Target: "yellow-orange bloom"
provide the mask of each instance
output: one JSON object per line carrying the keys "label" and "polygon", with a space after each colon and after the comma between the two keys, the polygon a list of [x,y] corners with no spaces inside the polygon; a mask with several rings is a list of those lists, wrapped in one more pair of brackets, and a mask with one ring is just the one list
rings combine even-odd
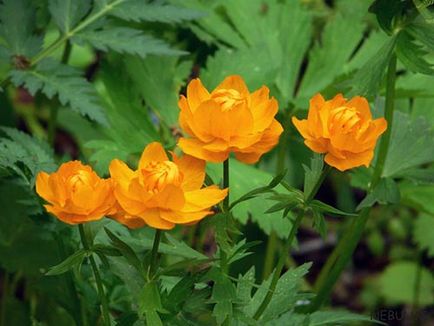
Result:
{"label": "yellow-orange bloom", "polygon": [[182,128],[190,137],[180,139],[178,144],[184,152],[198,158],[213,162],[222,162],[228,158],[230,152],[234,152],[237,159],[245,163],[256,163],[264,153],[269,151],[277,144],[283,129],[279,122],[274,118],[278,110],[278,102],[273,98],[269,98],[269,89],[264,86],[250,94],[248,89],[243,80],[240,76],[235,75],[228,77],[210,93],[206,89],[199,79],[192,80],[187,87],[187,97],[181,96],[178,104],[180,108],[179,122]]}
{"label": "yellow-orange bloom", "polygon": [[209,209],[227,196],[228,189],[220,190],[216,185],[200,189],[204,183],[205,173],[205,162],[190,156],[185,155],[180,158],[173,154],[173,162],[169,159],[160,143],[154,142],[146,147],[140,159],[138,169],[133,171],[123,162],[119,160],[113,160],[110,165],[110,174],[115,183],[115,196],[123,211],[111,217],[131,228],[137,228],[145,224],[158,229],[171,229],[177,224],[189,224],[197,222],[213,212]]}
{"label": "yellow-orange bloom", "polygon": [[381,134],[387,129],[387,121],[383,118],[373,120],[371,114],[369,104],[364,97],[357,96],[348,101],[340,93],[331,100],[326,101],[319,93],[310,100],[310,106],[307,120],[299,120],[293,116],[292,121],[297,129],[305,139],[305,144],[313,151],[319,153],[327,153],[325,157],[325,162],[341,171],[364,165],[368,167],[373,158],[376,143]]}
{"label": "yellow-orange bloom", "polygon": [[79,161],[71,161],[61,165],[57,171],[51,174],[41,172],[37,175],[36,182],[36,191],[40,197],[46,200],[49,204],[44,206],[48,212],[54,215],[63,222],[70,224],[77,224],[101,219],[104,215],[113,214],[115,211],[115,205],[116,201],[114,196],[112,179],[102,179],[94,172],[90,166],[84,165]]}

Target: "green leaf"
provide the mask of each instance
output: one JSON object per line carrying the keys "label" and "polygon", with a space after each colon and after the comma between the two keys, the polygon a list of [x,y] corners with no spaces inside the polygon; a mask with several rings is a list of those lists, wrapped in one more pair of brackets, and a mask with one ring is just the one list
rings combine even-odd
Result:
{"label": "green leaf", "polygon": [[177,125],[179,112],[178,103],[180,89],[184,82],[188,77],[191,71],[192,62],[188,61],[179,62],[179,58],[173,57],[149,56],[143,60],[136,58],[129,58],[125,61],[126,69],[139,91],[141,95],[153,112],[162,121],[170,127]]}
{"label": "green leaf", "polygon": [[229,209],[231,209],[237,205],[243,202],[254,198],[262,194],[267,193],[273,190],[282,181],[286,174],[286,170],[280,174],[276,176],[271,180],[267,186],[265,186],[259,187],[250,191],[231,203]]}
{"label": "green leaf", "polygon": [[419,303],[423,305],[430,305],[434,300],[434,280],[430,271],[423,267],[418,267],[415,263],[407,261],[401,261],[390,264],[382,273],[378,280],[380,293],[390,304],[414,304],[414,292],[417,270],[419,268],[421,268],[420,274]]}
{"label": "green leaf", "polygon": [[379,182],[377,186],[360,202],[356,209],[359,210],[366,207],[370,207],[377,203],[384,205],[390,203],[395,204],[399,203],[401,198],[399,189],[396,183],[393,179],[389,178],[382,178]]}
{"label": "green leaf", "polygon": [[297,97],[308,99],[315,93],[324,89],[333,82],[338,75],[342,74],[344,65],[353,53],[363,36],[364,26],[360,18],[355,20],[356,17],[337,12],[328,22],[324,27],[321,37],[321,42],[317,42],[309,54],[309,63],[298,92]]}
{"label": "green leaf", "polygon": [[[295,304],[299,297],[298,291],[303,278],[307,273],[312,263],[306,263],[294,269],[290,269],[281,276],[278,282],[273,296],[267,308],[264,312],[260,320],[261,323],[275,319],[282,314],[294,308]],[[262,283],[251,299],[249,304],[243,310],[247,316],[253,316],[267,293],[271,280],[272,276]]]}
{"label": "green leaf", "polygon": [[77,24],[89,11],[91,7],[91,2],[87,0],[49,0],[49,10],[53,19],[63,34],[69,33]]}
{"label": "green leaf", "polygon": [[211,91],[213,89],[229,75],[236,74],[241,75],[244,80],[251,91],[255,90],[263,85],[269,85],[276,77],[278,69],[277,63],[273,58],[272,52],[264,44],[260,44],[249,49],[245,49],[235,50],[226,48],[222,48],[216,52],[214,56],[208,58],[205,69],[201,70],[201,79],[206,87]]}
{"label": "green leaf", "polygon": [[138,272],[144,274],[144,269],[142,263],[132,248],[113,233],[107,228],[103,228],[111,241],[113,246],[118,249],[129,263],[136,268]]}
{"label": "green leaf", "polygon": [[[54,154],[51,148],[46,143],[16,129],[5,127],[1,127],[0,131],[6,135],[6,137],[0,138],[0,167],[12,169],[17,174],[26,181],[33,187],[36,175],[41,170],[49,172],[53,171],[56,167],[54,160]],[[23,169],[22,164],[28,169]]]}
{"label": "green leaf", "polygon": [[397,40],[396,52],[399,59],[407,68],[416,73],[420,73],[430,75],[434,74],[433,64],[430,63],[424,58],[428,53],[423,46],[415,42],[414,38],[406,32],[404,31],[399,34]]}
{"label": "green leaf", "polygon": [[411,34],[414,38],[422,43],[427,47],[434,51],[434,28],[433,24],[428,23],[422,19],[415,19],[410,25],[406,27],[406,31]]}
{"label": "green leaf", "polygon": [[327,228],[325,218],[321,211],[315,209],[311,212],[313,212],[313,227],[316,229],[323,239],[325,239],[327,236]]}
{"label": "green leaf", "polygon": [[[283,238],[287,237],[291,224],[289,220],[282,217],[279,212],[269,214],[265,216],[263,213],[273,205],[271,201],[257,200],[249,200],[241,203],[233,208],[232,213],[235,219],[245,224],[249,218],[256,222],[263,231],[269,235],[271,231],[275,231],[279,237]],[[239,198],[253,189],[261,187],[265,184],[269,184],[273,177],[272,175],[264,171],[249,165],[244,164],[230,158],[230,198]],[[207,164],[207,172],[217,184],[222,176],[222,169],[220,164]],[[283,186],[279,185],[275,187],[275,191],[283,191]]]}
{"label": "green leaf", "polygon": [[72,41],[79,43],[79,44],[88,43],[97,49],[107,52],[110,50],[121,53],[137,55],[143,58],[150,54],[161,55],[181,55],[186,53],[179,50],[171,49],[169,45],[163,41],[155,38],[149,35],[145,35],[142,31],[136,29],[125,27],[109,27],[101,30],[89,30],[81,32],[73,37]]}
{"label": "green leaf", "polygon": [[426,214],[422,214],[417,217],[414,225],[413,234],[413,239],[417,244],[421,250],[427,250],[427,252],[430,257],[434,257],[434,216]]}
{"label": "green leaf", "polygon": [[387,324],[375,320],[370,316],[366,316],[358,314],[353,313],[348,311],[317,311],[310,315],[310,321],[309,326],[313,326],[328,325],[332,326],[335,325],[341,325],[342,322],[346,325],[353,322],[375,323],[385,325]]}
{"label": "green leaf", "polygon": [[394,113],[394,124],[391,133],[391,139],[382,175],[384,177],[394,176],[407,169],[434,161],[434,133],[431,127],[424,118],[420,117],[412,119],[406,114],[398,111]]}
{"label": "green leaf", "polygon": [[59,275],[64,273],[72,269],[78,265],[81,265],[85,257],[89,254],[86,250],[82,249],[80,249],[64,260],[64,261],[57,265],[49,268],[48,272],[45,274],[48,276]]}
{"label": "green leaf", "polygon": [[371,6],[370,5],[369,11],[375,14],[377,18],[378,22],[382,29],[386,31],[389,34],[393,33],[395,18],[398,14],[400,14],[403,9],[404,3],[399,0],[375,0]]}
{"label": "green leaf", "polygon": [[370,96],[374,96],[377,92],[383,79],[384,74],[389,62],[396,44],[396,35],[387,40],[383,46],[368,60],[359,69],[354,75],[354,76],[348,84],[351,86],[350,96],[356,96],[356,95],[369,97]]}
{"label": "green leaf", "polygon": [[161,300],[159,291],[158,286],[156,282],[149,282],[145,284],[145,285],[141,293],[139,304],[139,314],[144,315],[146,319],[148,325],[154,325],[158,326],[163,325],[161,320],[157,312],[162,310]]}
{"label": "green leaf", "polygon": [[36,12],[29,0],[4,0],[0,5],[0,36],[5,40],[6,46],[14,55],[21,55],[29,58],[38,53],[42,45],[42,38],[39,37],[33,34],[35,28]]}
{"label": "green leaf", "polygon": [[211,299],[211,302],[215,303],[213,311],[213,315],[216,319],[218,325],[221,325],[227,319],[231,320],[233,313],[233,303],[236,299],[236,288],[232,282],[220,269],[214,268],[209,272],[209,276],[214,282]]}
{"label": "green leaf", "polygon": [[131,1],[125,1],[111,11],[110,14],[125,20],[138,22],[145,21],[167,23],[179,23],[203,17],[204,13],[200,11],[185,8],[166,4],[150,3],[145,3],[140,0],[133,0]]}
{"label": "green leaf", "polygon": [[303,167],[305,171],[304,188],[304,193],[305,199],[311,193],[317,182],[318,178],[320,178],[323,168],[324,165],[323,156],[319,154],[314,154],[312,158],[311,157],[311,161],[310,168],[303,164]]}
{"label": "green leaf", "polygon": [[314,200],[308,205],[315,210],[319,210],[321,212],[329,213],[331,214],[345,216],[357,216],[357,214],[356,214],[345,212],[333,207],[318,200]]}
{"label": "green leaf", "polygon": [[416,184],[409,182],[401,182],[399,185],[401,196],[401,203],[408,206],[429,214],[434,215],[434,202],[432,199],[434,195],[434,186],[430,185],[426,185]]}
{"label": "green leaf", "polygon": [[86,116],[102,124],[108,124],[102,108],[91,84],[80,76],[81,72],[71,67],[59,63],[51,59],[46,59],[39,62],[33,70],[14,70],[10,72],[11,81],[17,86],[24,86],[34,96],[39,90],[46,95],[50,99],[57,95],[62,105],[68,105],[74,110],[81,114]]}

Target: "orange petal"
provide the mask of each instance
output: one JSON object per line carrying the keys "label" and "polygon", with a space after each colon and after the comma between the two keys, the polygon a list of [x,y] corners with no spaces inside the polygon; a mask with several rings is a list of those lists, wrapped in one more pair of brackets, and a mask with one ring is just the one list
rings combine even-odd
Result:
{"label": "orange petal", "polygon": [[195,133],[197,137],[204,141],[209,141],[215,137],[220,139],[229,140],[231,135],[231,120],[229,116],[229,112],[223,112],[220,105],[217,102],[210,100],[205,102],[201,103],[193,115],[193,122],[195,126]]}
{"label": "orange petal", "polygon": [[167,155],[161,143],[157,142],[153,142],[148,145],[145,148],[141,156],[139,163],[139,168],[145,168],[148,163],[152,161],[162,162],[163,161],[167,161],[169,160]]}
{"label": "orange petal", "polygon": [[216,163],[225,161],[229,155],[229,151],[215,152],[210,151],[205,149],[204,148],[205,143],[204,143],[197,139],[193,138],[188,139],[186,138],[179,138],[178,146],[184,151],[182,152],[200,159],[212,162],[216,162]]}
{"label": "orange petal", "polygon": [[180,109],[179,119],[179,123],[182,129],[187,133],[192,136],[194,135],[193,129],[190,125],[192,122],[192,113],[189,107],[187,99],[182,95],[181,96],[178,102],[178,105]]}
{"label": "orange petal", "polygon": [[167,230],[172,229],[175,225],[175,224],[162,218],[160,214],[160,209],[158,208],[150,208],[152,209],[148,209],[138,216],[140,217],[144,220],[146,224],[154,228],[158,229]]}
{"label": "orange petal", "polygon": [[362,116],[365,121],[370,119],[371,121],[372,117],[368,101],[364,97],[358,96],[354,96],[351,100],[347,102],[346,106],[351,107],[355,107],[357,110]]}
{"label": "orange petal", "polygon": [[238,91],[241,95],[245,96],[245,97],[249,95],[249,91],[244,81],[241,76],[237,75],[232,75],[227,77],[214,89],[213,93],[218,90],[223,89],[233,89]]}
{"label": "orange petal", "polygon": [[210,97],[210,95],[206,88],[203,85],[200,80],[201,79],[194,79],[188,84],[187,89],[187,98],[190,109],[192,113],[194,113],[199,105],[203,102],[208,100]]}
{"label": "orange petal", "polygon": [[256,91],[251,95],[251,103],[250,105],[254,123],[253,131],[262,131],[270,126],[270,125],[278,111],[278,102],[274,98],[270,99],[268,97],[269,89],[265,86]]}
{"label": "orange petal", "polygon": [[126,226],[131,229],[136,229],[145,226],[146,224],[144,220],[138,217],[132,216],[124,212],[120,212],[120,213],[110,216],[109,217]]}
{"label": "orange petal", "polygon": [[293,116],[291,120],[292,120],[292,122],[303,138],[307,139],[311,139],[313,138],[310,132],[308,122],[307,120],[300,120]]}
{"label": "orange petal", "polygon": [[202,189],[191,191],[185,193],[185,204],[181,211],[186,213],[198,211],[208,209],[216,204],[220,202],[226,197],[228,193],[228,189],[221,190],[216,186],[211,186]]}
{"label": "orange petal", "polygon": [[56,203],[56,198],[53,193],[50,187],[48,182],[49,180],[49,175],[45,172],[39,172],[36,178],[36,191],[38,195],[48,202],[52,203]]}
{"label": "orange petal", "polygon": [[236,152],[235,155],[237,160],[247,164],[253,164],[259,161],[260,157],[265,153],[258,152],[260,153],[255,152],[247,153]]}
{"label": "orange petal", "polygon": [[374,154],[374,150],[370,150],[360,153],[348,153],[350,152],[345,153],[345,158],[339,158],[330,153],[325,156],[325,162],[341,171],[345,171],[346,170],[364,165],[364,166],[368,167],[373,158]]}
{"label": "orange petal", "polygon": [[205,167],[206,163],[204,160],[198,159],[192,156],[188,155],[184,155],[180,158],[174,157],[174,161],[177,165],[180,171],[183,175],[183,179],[181,187],[184,191],[188,191],[198,189],[203,185],[205,177]]}
{"label": "orange petal", "polygon": [[213,214],[213,212],[212,211],[202,210],[204,211],[189,212],[187,213],[179,211],[169,211],[161,210],[160,212],[161,216],[163,219],[173,223],[180,224],[189,224],[200,221],[200,220],[209,215]]}
{"label": "orange petal", "polygon": [[137,215],[141,213],[147,208],[144,202],[137,200],[131,196],[131,195],[127,190],[123,188],[119,185],[117,185],[116,184],[114,193],[117,200],[119,204],[122,208],[124,210],[129,214],[132,215]]}
{"label": "orange petal", "polygon": [[304,141],[305,145],[313,151],[317,153],[323,153],[327,152],[328,147],[327,143],[328,144],[327,140],[323,138],[319,138],[321,139],[310,140],[306,140]]}
{"label": "orange petal", "polygon": [[152,199],[146,204],[150,207],[158,207],[163,209],[174,210],[179,210],[183,207],[185,202],[184,193],[181,188],[174,185],[169,184],[160,192],[154,195]]}
{"label": "orange petal", "polygon": [[111,161],[109,168],[110,175],[113,180],[124,188],[128,188],[129,184],[131,181],[135,176],[135,172],[130,169],[127,165],[127,164],[120,160],[116,159],[115,159]]}

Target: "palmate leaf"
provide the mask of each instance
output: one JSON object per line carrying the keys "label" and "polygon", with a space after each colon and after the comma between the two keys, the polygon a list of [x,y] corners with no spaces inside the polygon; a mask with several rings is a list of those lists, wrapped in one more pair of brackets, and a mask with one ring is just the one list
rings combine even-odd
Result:
{"label": "palmate leaf", "polygon": [[394,115],[394,123],[392,131],[391,140],[389,147],[383,172],[383,177],[387,177],[396,175],[405,170],[414,167],[434,161],[434,132],[431,127],[423,117],[418,117],[412,120],[407,114],[397,111]]}
{"label": "palmate leaf", "polygon": [[396,53],[400,61],[409,69],[414,72],[419,73],[430,75],[434,74],[433,64],[426,61],[424,57],[429,53],[421,44],[416,43],[414,38],[410,34],[403,30],[399,35],[397,41]]}
{"label": "palmate leaf", "polygon": [[368,97],[372,96],[377,93],[384,76],[386,68],[388,64],[396,44],[396,35],[386,40],[386,41],[374,56],[365,62],[355,74],[349,83],[351,86],[350,96],[354,96],[356,95]]}
{"label": "palmate leaf", "polygon": [[309,99],[314,93],[324,89],[339,75],[343,72],[343,67],[350,57],[361,39],[362,39],[364,26],[360,20],[354,20],[353,16],[346,15],[338,12],[325,26],[321,36],[321,43],[317,43],[309,53],[309,62],[306,73],[305,73],[299,90],[297,96],[303,99]]}
{"label": "palmate leaf", "polygon": [[91,1],[87,0],[49,0],[49,10],[55,22],[61,31],[66,35],[71,29],[75,27],[80,20],[87,14],[91,7]]}
{"label": "palmate leaf", "polygon": [[[46,143],[20,131],[12,128],[2,127],[0,133],[5,135],[5,137],[0,138],[0,168],[10,168],[32,186],[33,186],[36,175],[40,170],[49,171],[55,169],[54,155],[53,151]],[[27,168],[23,169],[22,164]]]}
{"label": "palmate leaf", "polygon": [[83,115],[102,124],[107,124],[106,118],[92,85],[80,76],[81,72],[73,68],[59,63],[51,59],[45,59],[37,64],[35,68],[30,70],[12,70],[10,73],[11,81],[17,86],[24,86],[34,96],[39,90],[49,98],[57,95],[61,104],[70,106],[74,110]]}
{"label": "palmate leaf", "polygon": [[130,0],[128,1],[124,1],[113,9],[109,14],[125,20],[138,22],[141,21],[159,22],[166,23],[178,23],[196,19],[201,17],[205,14],[199,11],[167,4],[147,3],[141,0]]}
{"label": "palmate leaf", "polygon": [[42,45],[42,38],[41,38],[33,34],[35,26],[35,11],[29,0],[4,0],[0,5],[0,38],[4,38],[7,47],[13,55],[22,55],[28,57],[35,55],[40,49]]}
{"label": "palmate leaf", "polygon": [[163,41],[155,38],[149,35],[145,35],[139,30],[126,27],[108,27],[102,30],[90,30],[81,32],[71,39],[79,44],[88,43],[99,50],[106,51],[112,50],[116,52],[137,55],[143,58],[150,54],[161,55],[181,55],[187,53],[183,51],[171,49],[169,45]]}

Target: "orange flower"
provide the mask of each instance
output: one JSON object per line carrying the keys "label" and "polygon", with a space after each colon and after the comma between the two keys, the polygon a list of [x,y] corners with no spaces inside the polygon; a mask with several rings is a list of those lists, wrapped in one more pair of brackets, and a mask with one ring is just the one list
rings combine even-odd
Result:
{"label": "orange flower", "polygon": [[42,171],[37,175],[36,182],[36,191],[40,197],[46,200],[49,204],[44,206],[48,212],[54,215],[63,222],[70,224],[77,224],[101,219],[105,215],[111,214],[115,212],[115,198],[113,192],[113,182],[109,179],[102,179],[94,172],[90,166],[84,165],[79,161],[71,161],[61,165],[56,173],[48,174]]}
{"label": "orange flower", "polygon": [[212,186],[201,189],[205,176],[205,162],[187,155],[180,158],[173,154],[173,161],[170,161],[160,143],[155,142],[148,145],[141,156],[138,169],[134,172],[123,162],[119,160],[113,160],[110,165],[110,173],[115,182],[115,195],[119,204],[125,212],[112,217],[131,228],[139,227],[145,224],[158,229],[171,229],[177,224],[190,224],[198,221],[213,212],[209,208],[223,200],[227,195],[228,189],[221,190],[216,186]]}
{"label": "orange flower", "polygon": [[364,97],[357,96],[348,101],[340,93],[331,100],[326,101],[319,93],[310,100],[310,106],[307,120],[298,120],[295,116],[291,119],[298,130],[305,139],[305,144],[313,151],[319,153],[327,153],[325,157],[325,162],[341,171],[364,165],[368,167],[373,158],[375,146],[378,138],[387,128],[387,121],[383,118],[373,120],[371,114],[368,102]]}
{"label": "orange flower", "polygon": [[273,98],[269,99],[269,90],[265,85],[251,94],[240,76],[235,75],[228,77],[210,93],[204,87],[199,79],[192,80],[187,87],[187,97],[181,96],[178,104],[181,110],[179,120],[181,127],[191,138],[181,138],[178,144],[184,152],[198,158],[213,162],[222,162],[228,158],[230,152],[234,152],[238,160],[247,163],[256,163],[264,153],[269,151],[278,143],[279,137],[283,130],[281,125],[274,117],[278,110],[278,102]]}

